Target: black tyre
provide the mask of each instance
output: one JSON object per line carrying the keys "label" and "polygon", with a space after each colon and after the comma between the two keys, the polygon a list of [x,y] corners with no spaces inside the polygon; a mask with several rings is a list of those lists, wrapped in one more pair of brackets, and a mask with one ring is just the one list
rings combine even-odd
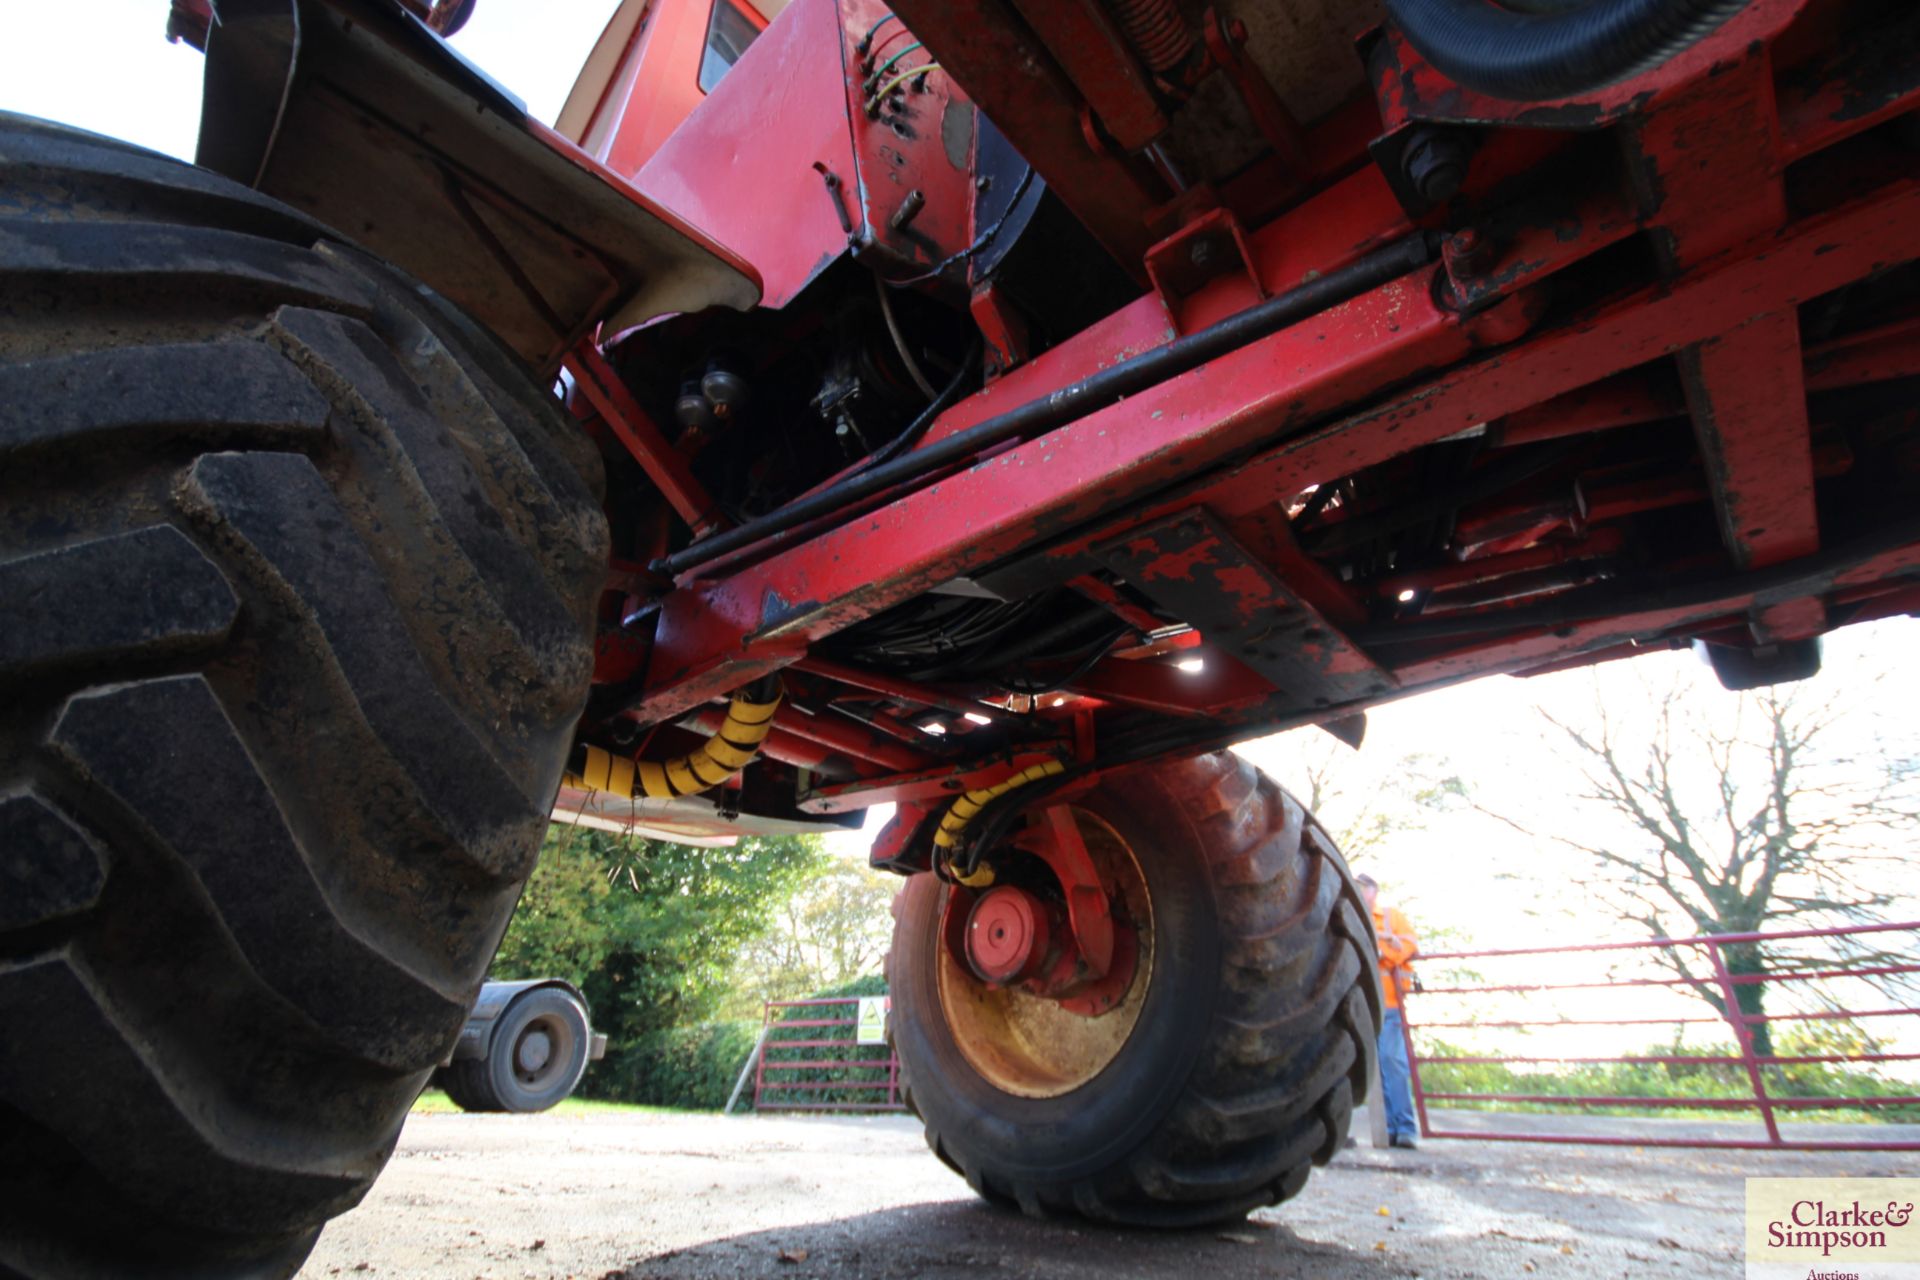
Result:
{"label": "black tyre", "polygon": [[1222,753],[1123,774],[1076,803],[1076,820],[1121,918],[1139,931],[1139,965],[1120,1003],[1096,1018],[1082,1018],[1036,996],[985,986],[941,944],[939,928],[948,888],[930,875],[915,876],[899,896],[889,970],[893,1037],[910,1106],[924,1120],[928,1145],[981,1195],[1038,1214],[1073,1214],[1125,1226],[1186,1227],[1227,1220],[1292,1196],[1343,1145],[1354,1103],[1364,1098],[1381,1019],[1376,954],[1370,920],[1337,849],[1301,806],[1237,756]]}
{"label": "black tyre", "polygon": [[585,1071],[589,1053],[590,1028],[586,1009],[568,993],[556,988],[538,988],[517,997],[497,1019],[486,1057],[456,1061],[441,1072],[441,1080],[450,1098],[465,1110],[533,1113],[548,1110],[571,1095]]}
{"label": "black tyre", "polygon": [[590,674],[588,627],[605,556],[594,464],[568,441],[569,424],[515,362],[448,305],[291,210],[207,173],[111,141],[15,116],[0,116],[0,742],[0,1270],[30,1277],[288,1275],[326,1220],[358,1202],[388,1156],[410,1103],[458,1033],[532,862]]}

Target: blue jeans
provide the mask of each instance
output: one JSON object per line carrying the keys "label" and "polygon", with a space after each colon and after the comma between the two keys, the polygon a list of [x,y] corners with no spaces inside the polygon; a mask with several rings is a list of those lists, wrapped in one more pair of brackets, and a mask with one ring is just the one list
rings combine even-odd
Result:
{"label": "blue jeans", "polygon": [[1379,1039],[1379,1065],[1389,1136],[1417,1137],[1417,1128],[1411,1097],[1409,1066],[1402,1026],[1402,1012],[1397,1008],[1384,1010],[1383,1026]]}

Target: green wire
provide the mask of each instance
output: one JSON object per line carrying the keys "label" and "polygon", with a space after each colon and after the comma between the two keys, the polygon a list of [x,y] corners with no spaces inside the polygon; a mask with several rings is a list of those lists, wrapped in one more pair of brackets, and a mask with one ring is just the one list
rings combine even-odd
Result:
{"label": "green wire", "polygon": [[887,22],[896,19],[897,15],[890,11],[870,27],[860,44],[860,48],[863,53],[871,47],[874,37]]}
{"label": "green wire", "polygon": [[923,47],[922,42],[914,41],[896,52],[883,64],[878,67],[867,79],[866,84],[870,87],[880,82],[891,67],[907,54]]}

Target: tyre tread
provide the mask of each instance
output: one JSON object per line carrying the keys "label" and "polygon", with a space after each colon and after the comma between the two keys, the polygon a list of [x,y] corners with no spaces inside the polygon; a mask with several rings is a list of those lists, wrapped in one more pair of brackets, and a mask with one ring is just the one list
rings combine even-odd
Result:
{"label": "tyre tread", "polygon": [[1357,886],[1333,842],[1300,803],[1238,756],[1222,752],[1170,764],[1126,781],[1130,789],[1152,788],[1151,804],[1178,809],[1209,861],[1223,931],[1222,970],[1211,1029],[1191,1077],[1145,1142],[1103,1174],[1062,1186],[980,1166],[955,1136],[937,1132],[914,1102],[914,1081],[902,1062],[902,1098],[926,1127],[927,1144],[985,1198],[1016,1202],[1025,1213],[1064,1213],[1123,1226],[1180,1229],[1227,1221],[1298,1194],[1315,1166],[1327,1164],[1344,1140],[1355,1104],[1366,1096],[1380,1020],[1376,950]]}
{"label": "tyre tread", "polygon": [[456,1037],[530,865],[590,674],[592,613],[606,549],[592,457],[560,443],[573,426],[505,351],[447,304],[295,211],[212,174],[110,140],[0,112],[0,304],[16,322],[0,333],[0,395],[18,408],[0,426],[0,472],[0,592],[34,605],[0,624],[0,735],[16,748],[0,785],[0,832],[31,836],[31,878],[7,872],[12,914],[0,914],[0,1018],[49,1020],[43,1033],[0,1042],[0,1275],[289,1275],[325,1219],[357,1203],[390,1153],[408,1105]]}

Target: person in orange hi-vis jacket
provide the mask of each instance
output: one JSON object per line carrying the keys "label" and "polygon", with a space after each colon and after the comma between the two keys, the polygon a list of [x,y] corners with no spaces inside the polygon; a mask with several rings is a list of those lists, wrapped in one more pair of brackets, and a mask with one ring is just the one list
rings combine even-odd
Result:
{"label": "person in orange hi-vis jacket", "polygon": [[1417,1129],[1412,1103],[1401,1000],[1413,983],[1412,961],[1420,950],[1412,927],[1400,910],[1378,903],[1378,883],[1364,873],[1355,880],[1372,914],[1379,954],[1380,974],[1385,1005],[1383,1025],[1379,1040],[1379,1065],[1391,1147],[1415,1149]]}

